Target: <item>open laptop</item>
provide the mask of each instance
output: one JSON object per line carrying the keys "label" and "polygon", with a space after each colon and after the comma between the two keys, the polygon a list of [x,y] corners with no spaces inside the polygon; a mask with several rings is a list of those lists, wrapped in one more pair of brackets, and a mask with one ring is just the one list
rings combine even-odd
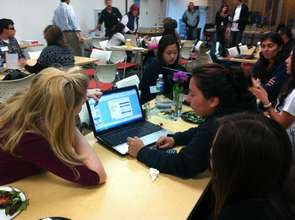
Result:
{"label": "open laptop", "polygon": [[94,135],[103,145],[113,150],[122,155],[126,155],[128,151],[127,138],[137,136],[142,140],[145,146],[151,145],[157,141],[160,136],[167,135],[168,132],[160,126],[153,124],[145,120],[139,99],[138,91],[136,85],[104,92],[98,103],[93,99],[89,99],[86,103]]}

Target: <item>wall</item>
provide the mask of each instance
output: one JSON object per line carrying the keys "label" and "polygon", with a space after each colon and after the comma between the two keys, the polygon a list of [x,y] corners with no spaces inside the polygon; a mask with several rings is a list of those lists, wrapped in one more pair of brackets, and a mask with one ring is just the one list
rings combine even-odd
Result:
{"label": "wall", "polygon": [[[171,17],[179,22],[179,19],[181,19],[184,12],[187,8],[187,1],[181,0],[170,0],[167,2],[166,15],[166,16]],[[202,33],[203,33],[203,29],[205,25],[207,17],[207,11],[206,7],[200,7],[200,18],[199,27],[203,28],[202,29]],[[201,35],[202,37],[202,34]]]}
{"label": "wall", "polygon": [[[14,20],[17,33],[16,35],[17,39],[36,39],[40,41],[40,42],[44,42],[42,34],[43,31],[46,26],[51,23],[53,12],[60,2],[60,0],[1,0],[0,14],[1,18],[5,17],[10,18]],[[80,25],[83,32],[87,32],[87,31],[95,26],[94,15],[94,9],[104,9],[104,0],[72,0],[71,4],[75,10],[80,22]],[[125,14],[125,0],[113,0],[113,6],[118,7],[122,14]],[[131,5],[134,0],[128,0],[128,4]]]}

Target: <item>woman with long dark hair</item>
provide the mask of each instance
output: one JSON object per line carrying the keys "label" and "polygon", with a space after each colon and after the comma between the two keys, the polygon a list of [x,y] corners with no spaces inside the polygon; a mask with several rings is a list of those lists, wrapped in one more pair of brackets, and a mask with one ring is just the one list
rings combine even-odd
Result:
{"label": "woman with long dark hair", "polygon": [[287,82],[283,87],[282,91],[280,93],[279,98],[279,102],[276,109],[274,109],[272,104],[268,96],[268,94],[259,81],[253,79],[253,86],[251,89],[252,93],[261,101],[265,109],[271,118],[272,118],[284,127],[286,128],[294,148],[294,156],[295,154],[295,56],[294,58],[295,51],[294,47],[289,57],[286,61],[287,70],[287,74],[290,76]]}
{"label": "woman with long dark hair", "polygon": [[179,44],[177,40],[174,36],[170,35],[166,35],[161,38],[159,44],[156,59],[153,59],[152,61],[145,69],[142,80],[140,81],[139,88],[141,92],[141,102],[144,103],[151,100],[155,98],[156,94],[151,93],[150,88],[151,86],[155,86],[159,74],[163,74],[164,84],[164,94],[168,96],[172,97],[172,91],[173,83],[172,79],[174,71],[180,70],[184,71],[185,70],[179,63],[179,55],[180,49]]}
{"label": "woman with long dark hair", "polygon": [[217,118],[234,113],[246,111],[256,112],[257,107],[255,98],[248,90],[248,82],[242,73],[235,73],[218,64],[207,64],[193,70],[192,77],[190,81],[188,99],[193,110],[199,115],[206,119],[199,126],[183,132],[179,132],[169,136],[161,137],[156,144],[158,148],[163,149],[171,148],[178,145],[184,146],[177,154],[170,154],[162,150],[157,150],[148,148],[144,148],[144,145],[140,139],[134,137],[128,138],[129,150],[129,154],[150,167],[156,168],[161,172],[170,174],[186,178],[190,178],[195,176],[209,167],[209,160],[210,150],[215,133],[218,126]]}
{"label": "woman with long dark hair", "polygon": [[212,219],[217,220],[250,220],[291,220],[295,219],[295,196],[292,163],[292,153],[291,144],[283,127],[274,121],[261,115],[240,114],[232,116],[229,116],[219,120],[220,124],[213,142],[211,162],[212,166],[212,187],[215,199],[214,210]]}
{"label": "woman with long dark hair", "polygon": [[282,54],[283,41],[279,34],[270,32],[264,35],[261,39],[261,51],[260,58],[254,66],[252,71],[252,75],[256,78],[260,79],[262,85],[268,94],[269,98],[271,102],[275,103],[275,102],[282,87],[288,78],[288,74],[286,72],[286,66],[284,62],[284,58]]}
{"label": "woman with long dark hair", "polygon": [[[219,51],[219,47],[224,48],[225,50],[226,39],[225,35],[226,33],[226,29],[229,23],[230,18],[229,13],[229,7],[227,4],[223,4],[220,8],[220,9],[216,14],[215,18],[216,32],[216,51]],[[226,54],[221,54],[219,55],[223,56]]]}

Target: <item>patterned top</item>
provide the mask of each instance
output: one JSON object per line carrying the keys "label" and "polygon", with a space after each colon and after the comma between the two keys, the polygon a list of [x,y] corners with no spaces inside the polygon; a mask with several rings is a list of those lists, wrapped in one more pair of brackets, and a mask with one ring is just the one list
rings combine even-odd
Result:
{"label": "patterned top", "polygon": [[32,73],[36,73],[40,72],[42,69],[49,67],[69,67],[74,66],[74,57],[72,53],[69,48],[55,45],[51,45],[43,49],[37,61],[36,65],[32,66],[26,65],[25,68],[28,71]]}
{"label": "patterned top", "polygon": [[16,38],[12,37],[11,39],[10,37],[8,41],[1,40],[0,38],[0,55],[2,59],[6,62],[6,58],[5,53],[17,53],[19,58],[25,58],[25,57],[22,50],[21,49]]}

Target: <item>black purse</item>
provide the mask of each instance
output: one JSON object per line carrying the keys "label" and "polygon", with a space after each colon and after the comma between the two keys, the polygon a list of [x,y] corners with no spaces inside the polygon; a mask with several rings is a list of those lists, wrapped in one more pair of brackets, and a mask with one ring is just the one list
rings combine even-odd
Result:
{"label": "black purse", "polygon": [[14,80],[23,78],[28,76],[29,75],[17,69],[8,69],[10,70],[6,70],[6,74],[4,78],[2,79],[5,80]]}

